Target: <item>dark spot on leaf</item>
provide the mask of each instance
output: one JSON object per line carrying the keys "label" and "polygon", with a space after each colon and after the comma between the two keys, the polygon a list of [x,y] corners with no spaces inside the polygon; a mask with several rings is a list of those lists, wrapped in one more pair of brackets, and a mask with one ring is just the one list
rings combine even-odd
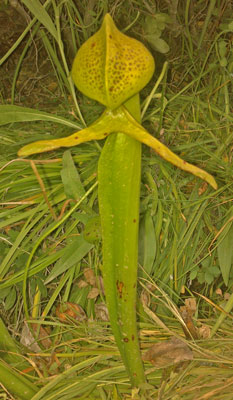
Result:
{"label": "dark spot on leaf", "polygon": [[127,343],[129,340],[128,338],[124,338],[123,341]]}
{"label": "dark spot on leaf", "polygon": [[135,338],[133,334],[132,336],[132,340],[133,342]]}
{"label": "dark spot on leaf", "polygon": [[124,285],[124,283],[119,281],[118,279],[116,283],[117,287],[117,290],[119,294],[120,298],[122,298],[122,292]]}

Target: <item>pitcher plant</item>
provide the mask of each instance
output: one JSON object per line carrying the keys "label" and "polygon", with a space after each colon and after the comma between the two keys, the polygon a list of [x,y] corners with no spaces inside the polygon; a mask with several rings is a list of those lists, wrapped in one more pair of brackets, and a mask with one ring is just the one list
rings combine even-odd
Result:
{"label": "pitcher plant", "polygon": [[87,141],[107,138],[100,156],[98,164],[98,198],[102,232],[103,276],[104,286],[111,327],[124,364],[133,387],[142,387],[146,381],[140,350],[137,330],[136,315],[138,240],[140,189],[141,175],[141,143],[146,144],[167,161],[184,170],[193,174],[207,182],[216,190],[217,186],[214,178],[203,170],[186,162],[176,155],[163,144],[147,132],[140,123],[140,109],[139,92],[150,80],[154,72],[155,65],[153,57],[142,43],[121,33],[115,25],[110,15],[106,14],[100,29],[81,46],[76,55],[71,72],[74,83],[83,94],[105,105],[106,109],[100,117],[88,127],[69,136],[60,139],[39,141],[25,146],[19,150],[18,155],[22,157],[37,153],[45,152],[62,147],[74,146]]}

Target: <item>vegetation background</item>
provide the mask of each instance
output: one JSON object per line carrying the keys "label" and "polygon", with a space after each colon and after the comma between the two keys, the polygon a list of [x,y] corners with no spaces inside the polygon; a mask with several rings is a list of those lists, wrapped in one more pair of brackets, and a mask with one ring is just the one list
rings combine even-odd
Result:
{"label": "vegetation background", "polygon": [[[104,13],[110,12],[119,29],[144,43],[154,55],[157,72],[141,94],[143,125],[154,135],[187,161],[203,168],[215,176],[219,186],[215,191],[196,178],[179,170],[157,157],[151,150],[143,148],[140,221],[138,315],[141,343],[143,354],[155,344],[177,335],[186,340],[192,352],[192,361],[187,361],[180,353],[178,362],[173,359],[159,365],[152,353],[145,365],[151,389],[150,399],[232,399],[233,381],[233,336],[232,332],[233,282],[233,245],[232,164],[233,134],[232,128],[233,20],[233,3],[228,0],[189,0],[185,2],[177,0],[101,0],[21,0],[0,0],[0,97],[0,174],[1,211],[0,230],[0,355],[0,399],[118,399],[137,398],[137,393],[132,393],[109,327],[101,274],[101,235],[98,216],[97,187],[97,165],[103,142],[90,142],[67,151],[61,150],[33,157],[29,160],[17,159],[17,150],[28,142],[68,135],[95,120],[101,114],[102,106],[76,92],[69,74],[73,59],[80,45],[100,27]],[[20,393],[7,385],[7,379],[17,383]],[[155,84],[162,71],[161,83]],[[21,388],[28,388],[25,397]],[[29,330],[26,320],[31,321]]]}

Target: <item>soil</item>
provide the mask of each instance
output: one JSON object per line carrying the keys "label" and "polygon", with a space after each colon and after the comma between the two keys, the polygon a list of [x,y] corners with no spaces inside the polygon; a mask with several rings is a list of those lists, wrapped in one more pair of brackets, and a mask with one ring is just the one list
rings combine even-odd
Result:
{"label": "soil", "polygon": [[[0,104],[12,103],[25,106],[47,110],[56,107],[56,103],[59,104],[61,94],[57,82],[51,63],[43,46],[38,39],[33,40],[21,62],[21,56],[33,31],[29,32],[10,56],[1,64],[1,60],[11,48],[26,28],[30,20],[30,16],[26,12],[19,4],[17,0],[12,0],[6,4],[0,0],[0,90]],[[16,78],[16,87],[12,91],[12,84]],[[17,75],[17,71],[20,62],[21,64]]]}

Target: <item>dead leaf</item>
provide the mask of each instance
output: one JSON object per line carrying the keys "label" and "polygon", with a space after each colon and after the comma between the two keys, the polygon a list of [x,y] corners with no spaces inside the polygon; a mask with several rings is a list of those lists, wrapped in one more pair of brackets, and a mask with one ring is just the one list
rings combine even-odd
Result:
{"label": "dead leaf", "polygon": [[200,187],[199,186],[198,193],[199,197],[200,196],[207,190],[208,186],[209,185],[205,182],[204,181]]}
{"label": "dead leaf", "polygon": [[82,280],[80,280],[77,285],[79,289],[80,287],[80,289],[83,288],[84,288],[88,286],[88,283],[86,281]]}
{"label": "dead leaf", "polygon": [[156,368],[164,368],[174,364],[180,363],[185,361],[189,361],[193,359],[193,353],[185,343],[176,337],[172,337],[170,340],[154,344],[142,357],[143,360],[151,362]]}
{"label": "dead leaf", "polygon": [[28,326],[27,322],[25,320],[21,335],[20,343],[32,351],[36,353],[41,352],[41,349],[38,343],[38,342],[44,347],[42,348],[48,349],[51,347],[52,343],[50,338],[49,337],[49,332],[39,324],[31,324],[31,326],[33,333],[31,331]]}
{"label": "dead leaf", "polygon": [[95,287],[93,287],[89,292],[87,298],[90,299],[96,299],[99,295],[99,289]]}
{"label": "dead leaf", "polygon": [[193,297],[185,299],[185,304],[187,311],[188,309],[189,314],[193,316],[195,314],[197,306],[196,308],[196,299]]}
{"label": "dead leaf", "polygon": [[225,293],[224,294],[224,300],[228,301],[231,296],[231,294],[227,292]]}
{"label": "dead leaf", "polygon": [[140,299],[143,305],[146,305],[148,308],[150,305],[150,294],[144,289],[143,289],[140,296]]}
{"label": "dead leaf", "polygon": [[193,315],[195,314],[196,310],[196,299],[192,297],[192,298],[185,299],[185,306],[181,306],[180,309],[180,313],[183,320],[186,326],[182,325],[182,328],[184,332],[187,339],[198,339],[198,333],[197,329],[194,324],[193,319]]}
{"label": "dead leaf", "polygon": [[84,269],[84,275],[87,283],[91,285],[92,286],[96,286],[96,277],[94,272],[92,268],[88,268]]}
{"label": "dead leaf", "polygon": [[147,287],[149,291],[154,292],[156,290],[156,286],[153,284],[149,282],[147,284],[146,282],[146,287]]}
{"label": "dead leaf", "polygon": [[107,307],[105,303],[99,303],[95,305],[95,314],[97,319],[103,321],[109,321],[109,315]]}
{"label": "dead leaf", "polygon": [[222,292],[221,288],[217,288],[215,292],[217,294],[221,296],[222,296]]}
{"label": "dead leaf", "polygon": [[62,323],[63,322],[70,322],[73,320],[80,322],[86,319],[87,319],[86,315],[84,311],[81,306],[75,303],[67,302],[64,303],[59,305],[56,310],[56,315]]}
{"label": "dead leaf", "polygon": [[193,322],[192,315],[188,312],[186,307],[185,306],[181,306],[183,307],[180,307],[180,313],[183,320],[186,326],[182,325],[182,328],[185,334],[186,339],[198,339],[198,332]]}
{"label": "dead leaf", "polygon": [[21,334],[20,342],[23,346],[27,347],[31,351],[36,353],[41,352],[41,349],[37,343],[37,342],[33,336],[31,331],[30,330],[26,321],[25,320],[24,325]]}
{"label": "dead leaf", "polygon": [[209,339],[211,335],[211,330],[209,326],[203,324],[198,330],[199,334],[200,337],[204,339]]}

